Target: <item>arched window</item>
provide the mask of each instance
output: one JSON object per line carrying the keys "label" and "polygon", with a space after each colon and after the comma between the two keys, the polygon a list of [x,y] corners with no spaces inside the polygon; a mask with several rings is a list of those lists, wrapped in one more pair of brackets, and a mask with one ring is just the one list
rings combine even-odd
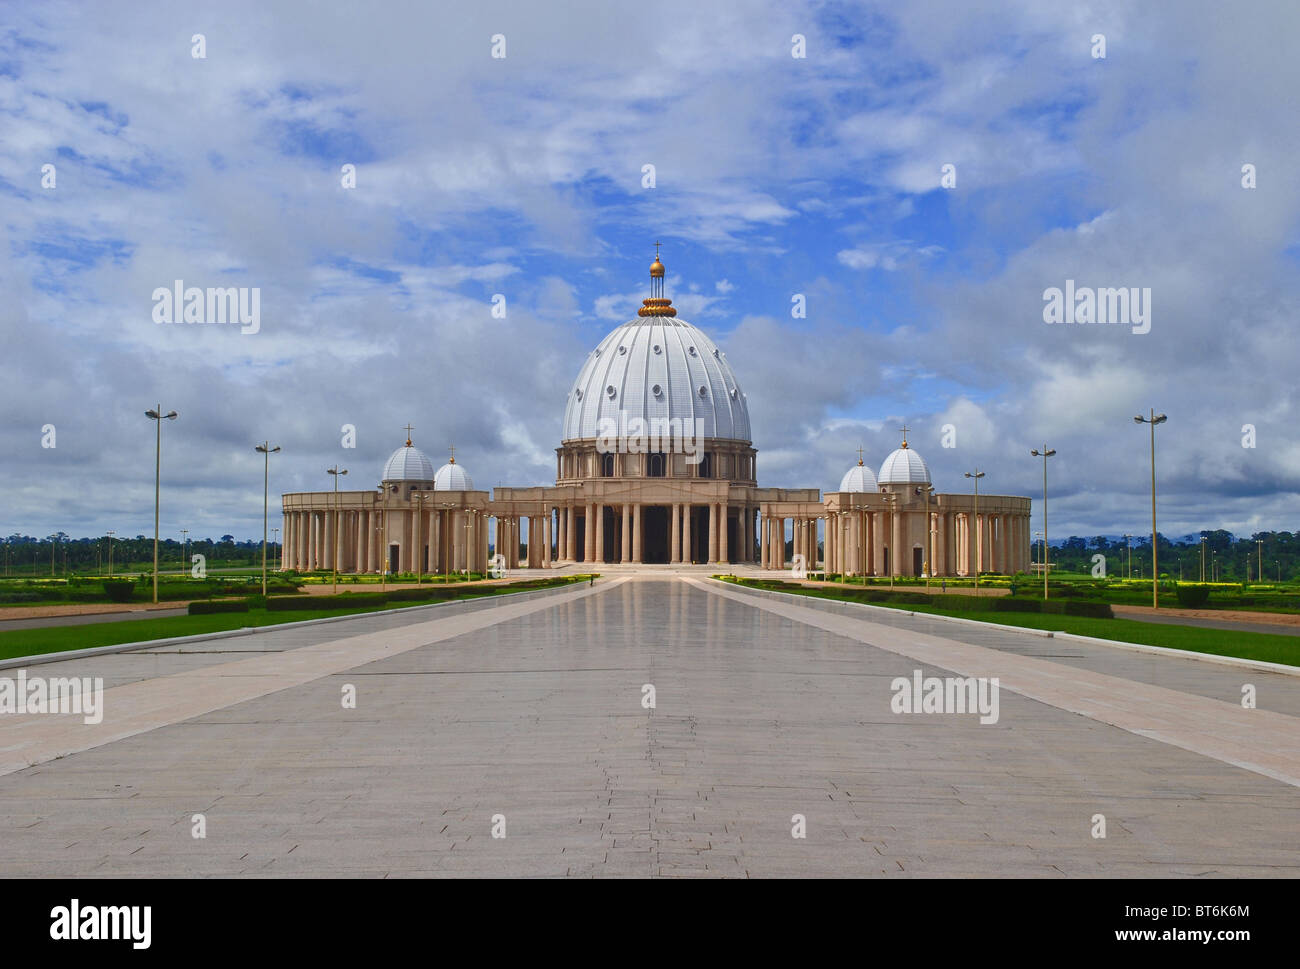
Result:
{"label": "arched window", "polygon": [[701,478],[713,478],[713,457],[711,453],[705,451],[698,466],[699,471],[698,476]]}
{"label": "arched window", "polygon": [[601,477],[614,477],[614,454],[605,454],[601,456]]}
{"label": "arched window", "polygon": [[656,453],[648,455],[648,477],[665,477],[666,462],[665,455],[661,453]]}

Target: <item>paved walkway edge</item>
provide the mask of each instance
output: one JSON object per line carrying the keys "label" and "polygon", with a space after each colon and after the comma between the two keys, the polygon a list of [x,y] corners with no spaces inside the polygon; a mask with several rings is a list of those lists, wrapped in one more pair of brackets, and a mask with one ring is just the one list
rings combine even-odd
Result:
{"label": "paved walkway edge", "polygon": [[399,614],[428,609],[471,605],[486,601],[519,601],[574,588],[581,583],[569,583],[546,589],[524,590],[518,592],[479,597],[469,600],[460,600],[373,611],[261,626],[120,644],[61,651],[0,660],[0,669],[29,666],[115,653],[197,642],[233,638],[285,629],[337,622],[376,615]]}
{"label": "paved walkway edge", "polygon": [[721,585],[749,595],[764,597],[781,597],[811,604],[826,611],[852,611],[848,607],[962,624],[969,624],[1049,638],[1066,639],[1140,652],[1296,676],[1300,676],[1300,666],[1165,647],[1092,637],[1062,631],[1037,629],[927,613],[920,613],[844,600],[838,600],[753,588],[717,579],[712,579]]}

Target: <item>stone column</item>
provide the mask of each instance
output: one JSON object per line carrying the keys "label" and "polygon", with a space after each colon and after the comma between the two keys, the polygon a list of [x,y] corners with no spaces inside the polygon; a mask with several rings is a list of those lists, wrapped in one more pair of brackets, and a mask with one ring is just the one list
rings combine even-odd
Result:
{"label": "stone column", "polygon": [[632,512],[630,503],[623,503],[622,508],[622,520],[621,553],[620,562],[627,563],[632,560]]}
{"label": "stone column", "polygon": [[632,527],[632,561],[637,564],[643,563],[642,544],[642,507],[639,503],[633,506]]}
{"label": "stone column", "polygon": [[672,506],[670,532],[671,538],[670,561],[675,564],[681,562],[681,504],[674,502]]}
{"label": "stone column", "polygon": [[595,549],[593,561],[601,563],[605,563],[605,545],[603,504],[594,506],[596,516],[595,521]]}
{"label": "stone column", "polygon": [[552,534],[553,522],[552,515],[548,512],[543,524],[543,558],[542,567],[547,569],[551,568],[553,559],[552,552]]}
{"label": "stone column", "polygon": [[718,505],[718,562],[729,563],[728,530],[728,507],[725,502]]}
{"label": "stone column", "polygon": [[596,504],[588,503],[585,508],[584,531],[584,561],[589,564],[594,562],[595,558],[596,542]]}
{"label": "stone column", "polygon": [[689,564],[693,561],[692,550],[691,517],[692,507],[689,503],[683,505],[682,557],[683,563]]}
{"label": "stone column", "polygon": [[718,515],[718,505],[714,502],[710,502],[708,506],[709,512],[709,523],[708,546],[706,554],[706,562],[715,563],[718,559],[718,529],[717,525]]}

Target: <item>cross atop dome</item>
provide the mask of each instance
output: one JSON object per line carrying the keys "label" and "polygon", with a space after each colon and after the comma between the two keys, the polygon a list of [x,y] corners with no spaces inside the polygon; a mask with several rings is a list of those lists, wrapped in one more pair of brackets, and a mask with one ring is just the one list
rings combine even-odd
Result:
{"label": "cross atop dome", "polygon": [[450,458],[449,456],[449,464],[455,464],[455,458],[454,454],[455,450],[454,444],[449,447]]}
{"label": "cross atop dome", "polygon": [[406,434],[406,440],[405,447],[412,447],[411,430],[412,432],[413,428],[409,423],[405,426]]}
{"label": "cross atop dome", "polygon": [[857,449],[859,456],[858,466],[864,466],[863,456],[864,450],[861,446]]}
{"label": "cross atop dome", "polygon": [[902,433],[902,442],[901,447],[905,449],[908,447],[907,439],[906,438],[906,434],[910,429],[904,424],[900,429]]}

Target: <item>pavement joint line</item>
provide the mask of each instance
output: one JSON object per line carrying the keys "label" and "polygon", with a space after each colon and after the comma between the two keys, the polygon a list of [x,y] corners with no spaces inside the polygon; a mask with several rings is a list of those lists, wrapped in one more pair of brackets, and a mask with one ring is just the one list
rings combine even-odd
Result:
{"label": "pavement joint line", "polygon": [[29,666],[108,654],[252,635],[284,629],[291,629],[368,617],[387,615],[401,615],[434,608],[468,605],[483,601],[520,601],[552,593],[566,591],[582,584],[576,582],[545,589],[531,589],[480,597],[468,600],[455,600],[411,606],[267,625],[137,642],[54,652],[0,660],[0,669]]}
{"label": "pavement joint line", "polygon": [[[1001,688],[1025,698],[1292,785],[1300,788],[1300,719],[1284,714],[1241,707],[1237,704],[1071,667],[1039,658],[868,622],[873,629],[843,628],[849,618],[778,597],[776,602],[760,596],[761,609],[923,664],[969,676],[998,676]],[[726,588],[727,583],[708,584],[686,577],[688,583],[739,602],[756,598]],[[878,629],[890,635],[864,638]]]}
{"label": "pavement joint line", "polygon": [[[103,708],[124,703],[126,710],[96,724],[85,724],[80,717],[25,713],[6,716],[6,730],[0,737],[0,776],[219,711],[244,702],[303,685],[547,609],[561,603],[531,599],[498,600],[498,607],[445,616],[388,630],[371,631],[292,649],[137,681],[104,690]],[[601,590],[577,583],[561,588],[570,595],[566,601],[588,598],[629,581],[619,577],[602,584]]]}
{"label": "pavement joint line", "polygon": [[850,606],[889,614],[978,626],[1049,638],[1067,639],[1086,643],[1197,661],[1247,668],[1293,676],[1300,676],[1300,667],[1260,660],[1206,653],[1188,650],[1093,637],[1057,630],[1044,630],[928,613],[919,613],[847,600],[828,599],[747,587],[714,579],[723,586],[761,597],[795,597],[800,601],[806,600],[843,606]]}

